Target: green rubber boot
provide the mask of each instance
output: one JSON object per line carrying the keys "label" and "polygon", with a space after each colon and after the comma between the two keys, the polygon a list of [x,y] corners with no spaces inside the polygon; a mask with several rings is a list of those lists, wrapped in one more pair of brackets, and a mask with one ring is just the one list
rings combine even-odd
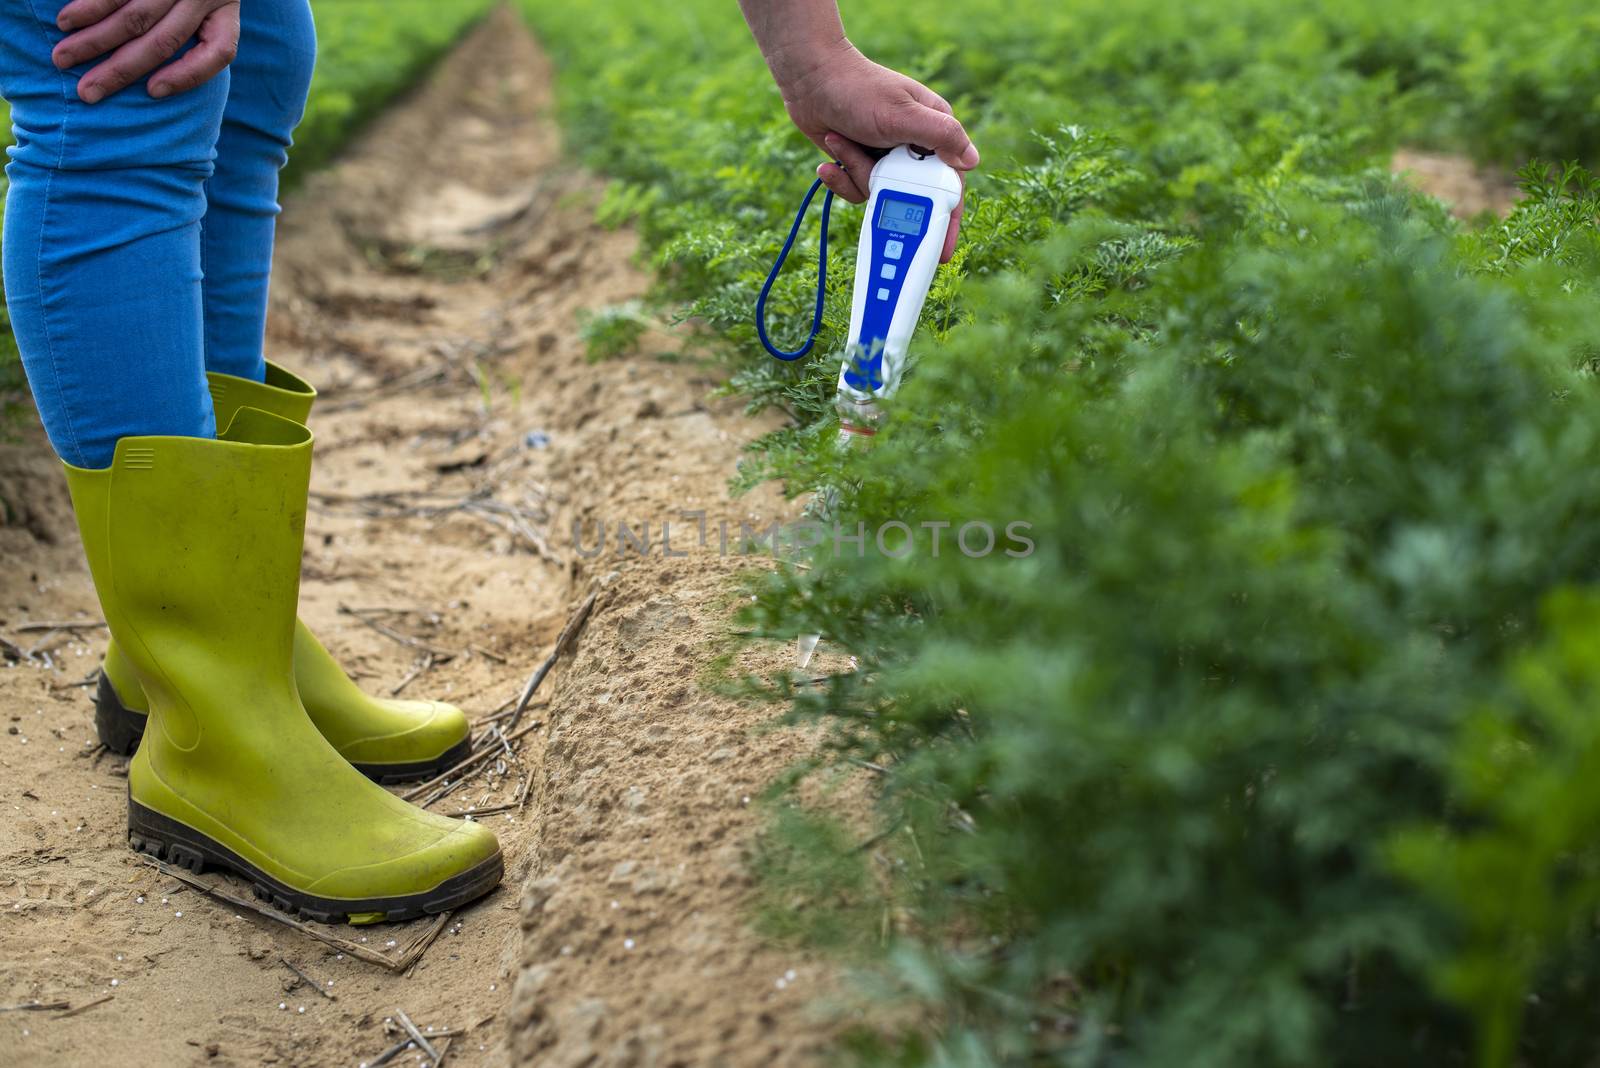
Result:
{"label": "green rubber boot", "polygon": [[150,706],[149,728],[129,766],[129,835],[134,847],[197,871],[212,865],[238,872],[279,907],[324,922],[402,920],[459,906],[493,889],[502,877],[503,863],[496,837],[482,826],[433,814],[402,801],[357,772],[315,726],[302,705],[295,681],[296,613],[313,435],[303,425],[246,407],[218,439],[135,437],[119,441],[110,469],[66,471],[90,569],[111,632]]}
{"label": "green rubber boot", "polygon": [[[431,778],[471,755],[470,728],[465,714],[453,705],[435,701],[409,701],[374,698],[361,690],[304,624],[296,621],[294,664],[301,699],[313,722],[334,747],[363,774],[384,783]],[[95,699],[98,738],[112,751],[124,755],[134,753],[145,730],[149,704],[131,665],[113,637],[106,653]],[[317,394],[315,389],[301,378],[269,361],[264,383],[216,373],[207,375],[218,427],[226,427],[241,408],[253,408],[305,424]]]}

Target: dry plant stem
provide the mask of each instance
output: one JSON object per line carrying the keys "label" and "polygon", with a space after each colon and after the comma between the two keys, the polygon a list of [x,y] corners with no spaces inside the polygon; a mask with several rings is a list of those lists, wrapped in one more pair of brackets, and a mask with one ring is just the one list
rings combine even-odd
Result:
{"label": "dry plant stem", "polygon": [[562,631],[551,653],[530,678],[510,718],[509,728],[514,729],[539,686],[552,669],[563,652],[586,622],[595,604],[598,593],[593,592],[588,595]]}
{"label": "dry plant stem", "polygon": [[38,1002],[14,1005],[0,1006],[0,1013],[18,1011],[56,1011],[70,1009],[70,1003],[66,1001],[56,1001],[52,1002]]}
{"label": "dry plant stem", "polygon": [[459,513],[487,522],[508,533],[525,539],[536,553],[559,565],[564,561],[549,548],[547,540],[529,523],[544,518],[543,513],[521,508],[493,499],[493,487],[480,487],[465,497],[451,498],[434,491],[391,491],[356,496],[313,492],[311,498],[320,509],[328,510],[343,506],[354,514],[376,519],[418,518],[436,520]]}
{"label": "dry plant stem", "polygon": [[62,682],[52,683],[50,687],[51,691],[59,691],[68,689],[88,687],[97,683],[100,672],[98,666],[82,679],[72,682]]}
{"label": "dry plant stem", "polygon": [[425,952],[437,939],[453,915],[453,911],[446,911],[438,916],[432,928],[417,939],[401,956],[396,965],[396,971],[409,972],[418,963]]}
{"label": "dry plant stem", "polygon": [[47,621],[26,623],[18,625],[13,629],[18,633],[23,633],[47,631],[70,631],[84,629],[98,629],[107,626],[103,621],[84,620],[82,621]]}
{"label": "dry plant stem", "polygon": [[[490,757],[499,755],[499,748],[486,748],[462,761],[434,778],[416,787],[402,796],[403,800],[411,801],[438,786],[442,783],[464,771],[476,766]],[[543,724],[535,722],[506,738],[507,743],[517,741]]]}
{"label": "dry plant stem", "polygon": [[26,651],[8,639],[0,635],[0,649],[8,658],[19,661],[33,662],[33,657]]}
{"label": "dry plant stem", "polygon": [[480,726],[492,723],[510,717],[516,698],[509,698],[493,712],[488,714],[476,721],[475,725]]}
{"label": "dry plant stem", "polygon": [[515,810],[518,806],[511,804],[505,804],[481,808],[471,808],[454,811],[442,814],[452,818],[478,817],[498,814]]}
{"label": "dry plant stem", "polygon": [[423,657],[413,668],[390,692],[390,696],[397,696],[412,682],[432,669],[437,662],[432,652],[426,652]]}
{"label": "dry plant stem", "polygon": [[436,648],[420,640],[396,630],[360,611],[341,604],[338,609],[340,614],[351,616],[378,633],[408,647],[416,649],[433,658],[438,663],[444,663],[455,658],[456,653]]}
{"label": "dry plant stem", "polygon": [[400,971],[403,967],[393,960],[350,940],[323,933],[311,925],[277,910],[208,884],[187,872],[150,857],[141,855],[140,859],[163,873],[212,897],[303,932],[310,937],[333,947],[356,958],[392,971]]}
{"label": "dry plant stem", "polygon": [[107,994],[99,998],[58,1014],[53,1018],[58,1020],[75,1016],[97,1006],[113,1000],[115,995]]}
{"label": "dry plant stem", "polygon": [[525,803],[530,791],[532,778],[531,772],[525,772],[516,797],[512,802],[489,806],[473,806],[445,814],[453,818],[472,817],[502,813],[521,809]]}
{"label": "dry plant stem", "polygon": [[514,760],[515,756],[500,727],[497,725],[488,733],[497,740],[498,740],[508,760]]}
{"label": "dry plant stem", "polygon": [[429,366],[382,383],[347,400],[332,399],[323,401],[317,408],[320,413],[350,410],[367,406],[373,399],[401,392],[411,388],[442,383],[448,379],[448,371],[444,368]]}
{"label": "dry plant stem", "polygon": [[401,1024],[432,1062],[437,1063],[438,1059],[438,1052],[410,1019],[403,1010],[396,1008],[396,1014]]}
{"label": "dry plant stem", "polygon": [[31,660],[38,653],[46,655],[56,650],[66,636],[57,629],[51,629],[29,647],[26,652]]}
{"label": "dry plant stem", "polygon": [[370,1068],[376,1068],[389,1062],[406,1051],[406,1049],[414,1043],[408,1038],[391,1046],[371,1061],[366,1062]]}
{"label": "dry plant stem", "polygon": [[564,562],[550,548],[547,541],[531,527],[520,513],[487,507],[488,502],[475,502],[463,506],[461,510],[512,535],[521,537],[529,543],[535,555],[540,556],[559,566]]}
{"label": "dry plant stem", "polygon": [[888,768],[878,764],[856,757],[847,758],[849,762],[879,775],[886,775],[890,773]]}
{"label": "dry plant stem", "polygon": [[[375,1068],[388,1063],[411,1048],[415,1048],[416,1042],[408,1036],[390,1047],[376,1057],[364,1063],[370,1068]],[[465,1029],[453,1028],[444,1030],[435,1030],[431,1037],[435,1039],[444,1038],[447,1042],[440,1050],[440,1058],[435,1064],[442,1064],[448,1056],[450,1047],[456,1038],[465,1034]]]}
{"label": "dry plant stem", "polygon": [[432,795],[417,803],[419,807],[427,808],[453,793],[465,783],[467,779],[463,778],[441,788]]}
{"label": "dry plant stem", "polygon": [[285,957],[280,955],[280,962],[317,993],[326,999],[332,1001],[336,1001],[337,997],[331,993]]}

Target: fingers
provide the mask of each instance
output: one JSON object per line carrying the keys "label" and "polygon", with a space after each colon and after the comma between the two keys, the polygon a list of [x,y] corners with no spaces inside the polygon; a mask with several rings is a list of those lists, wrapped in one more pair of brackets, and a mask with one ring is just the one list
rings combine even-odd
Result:
{"label": "fingers", "polygon": [[839,174],[839,186],[828,185],[851,203],[864,203],[870,195],[870,176],[876,161],[859,144],[835,133],[829,133],[824,138],[826,149],[842,167],[834,164],[824,165]]}
{"label": "fingers", "polygon": [[907,79],[912,96],[920,103],[948,115],[953,115],[953,108],[942,96],[913,79]]}
{"label": "fingers", "polygon": [[817,167],[818,178],[822,181],[826,188],[836,195],[853,203],[860,203],[853,185],[848,177],[841,168],[832,163],[823,163]]}
{"label": "fingers", "polygon": [[58,28],[65,33],[98,23],[112,13],[127,4],[129,0],[75,0],[60,9],[56,22]]}
{"label": "fingers", "polygon": [[[93,68],[78,82],[78,96],[87,103],[92,104],[127,87],[169,61],[194,36],[202,21],[204,13],[198,5],[185,1],[172,7],[167,15],[141,35],[116,49],[108,59]],[[129,9],[141,0],[130,0]]]}
{"label": "fingers", "polygon": [[940,259],[940,263],[948,263],[952,259],[959,240],[959,233],[964,210],[964,199],[953,211],[950,219],[944,246]]}
{"label": "fingers", "polygon": [[969,170],[978,166],[980,159],[978,151],[971,141],[961,123],[952,115],[914,99],[909,99],[879,116],[878,124],[884,135],[895,143],[916,144],[933,150],[947,165],[960,170]]}
{"label": "fingers", "polygon": [[[148,33],[173,9],[178,0],[79,0],[85,4],[95,4],[94,12],[106,9],[96,18],[75,15],[70,21],[81,28],[58,43],[52,53],[52,59],[60,70],[88,62]],[[66,18],[76,5],[70,5],[59,18]]]}
{"label": "fingers", "polygon": [[232,63],[236,56],[240,37],[240,4],[235,2],[224,5],[207,16],[198,30],[198,44],[176,60],[160,68],[147,84],[148,94],[157,99],[195,89],[209,81]]}

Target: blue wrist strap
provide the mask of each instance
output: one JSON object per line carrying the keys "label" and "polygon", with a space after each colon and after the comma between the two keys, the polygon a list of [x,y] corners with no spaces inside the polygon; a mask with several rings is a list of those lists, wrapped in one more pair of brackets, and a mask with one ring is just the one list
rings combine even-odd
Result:
{"label": "blue wrist strap", "polygon": [[812,349],[822,326],[826,288],[828,257],[828,234],[831,209],[835,194],[830,190],[824,198],[822,215],[815,314],[808,338],[799,349],[792,351],[779,350],[771,341],[766,327],[766,304],[771,291],[794,244],[805,216],[817,192],[824,184],[819,177],[813,184],[803,200],[785,243],[765,281],[756,305],[756,326],[761,343],[769,354],[778,360],[793,361],[806,356]]}

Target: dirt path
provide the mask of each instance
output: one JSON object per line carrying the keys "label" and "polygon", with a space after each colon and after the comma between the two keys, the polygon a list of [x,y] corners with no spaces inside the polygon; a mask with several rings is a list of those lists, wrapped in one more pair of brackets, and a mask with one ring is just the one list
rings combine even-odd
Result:
{"label": "dirt path", "polygon": [[1391,172],[1402,176],[1413,186],[1445,203],[1457,218],[1471,221],[1486,213],[1499,217],[1507,216],[1519,198],[1519,190],[1513,176],[1501,168],[1481,165],[1464,156],[1407,148],[1396,150],[1391,160]]}
{"label": "dirt path", "polygon": [[[762,946],[747,926],[749,885],[743,854],[760,821],[749,802],[806,744],[793,733],[760,730],[771,713],[706,695],[696,679],[726,630],[731,578],[745,562],[715,552],[718,522],[765,524],[784,511],[771,494],[729,501],[724,490],[741,442],[757,430],[735,408],[706,401],[711,380],[691,364],[644,357],[591,365],[585,360],[577,313],[642,293],[632,237],[591,224],[595,182],[561,162],[544,59],[522,27],[503,11],[462,44],[421,91],[376,124],[336,169],[312,178],[286,208],[277,261],[272,354],[323,386],[301,613],[369,689],[444,696],[483,718],[512,701],[578,604],[597,594],[592,620],[522,721],[540,724],[516,753],[437,804],[442,811],[512,805],[482,819],[500,835],[510,862],[502,889],[454,917],[408,975],[399,975],[183,887],[140,862],[125,846],[125,768],[94,748],[86,677],[104,646],[97,613],[58,470],[34,426],[0,452],[0,638],[0,717],[0,1007],[62,1001],[83,1012],[0,1011],[0,1063],[359,1065],[393,1044],[397,1008],[426,1029],[465,1029],[447,1051],[450,1064],[763,1065],[806,1061],[823,1033],[805,1006],[827,982],[816,961]],[[652,554],[585,558],[573,547],[573,523],[650,525]],[[422,924],[333,932],[395,957],[431,929]],[[712,546],[698,547],[683,510],[707,511]],[[659,543],[664,520],[688,556],[665,556]],[[673,351],[673,339],[651,335],[645,353]],[[326,986],[315,994],[284,961]]]}

